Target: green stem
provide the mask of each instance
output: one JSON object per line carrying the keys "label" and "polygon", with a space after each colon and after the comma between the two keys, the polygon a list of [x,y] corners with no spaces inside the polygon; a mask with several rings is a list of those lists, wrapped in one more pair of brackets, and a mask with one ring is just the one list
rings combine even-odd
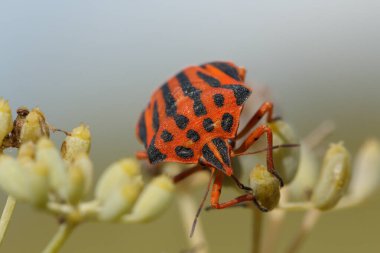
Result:
{"label": "green stem", "polygon": [[62,247],[72,232],[76,225],[73,223],[66,222],[60,225],[58,230],[47,246],[43,251],[43,253],[57,253]]}
{"label": "green stem", "polygon": [[0,219],[0,245],[2,243],[9,224],[11,218],[16,204],[16,200],[13,197],[9,196],[8,196],[7,200]]}
{"label": "green stem", "polygon": [[260,253],[261,251],[261,240],[262,234],[263,228],[262,230],[263,217],[263,213],[260,211],[255,207],[251,207],[252,209],[252,220],[253,224],[252,243],[252,252],[255,253]]}
{"label": "green stem", "polygon": [[288,253],[294,253],[298,251],[300,247],[303,243],[314,227],[319,218],[321,214],[320,210],[312,209],[307,212],[306,213],[304,217],[301,225],[298,232],[293,240],[285,252]]}

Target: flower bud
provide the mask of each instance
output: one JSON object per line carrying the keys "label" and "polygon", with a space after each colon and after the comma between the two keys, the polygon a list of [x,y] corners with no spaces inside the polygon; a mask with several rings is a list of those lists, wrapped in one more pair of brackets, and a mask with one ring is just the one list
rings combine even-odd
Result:
{"label": "flower bud", "polygon": [[87,126],[83,124],[78,127],[73,129],[70,135],[68,135],[62,145],[61,150],[62,157],[67,161],[69,161],[73,159],[77,154],[84,153],[89,153],[91,142],[91,134],[88,126]]}
{"label": "flower bud", "polygon": [[124,214],[130,211],[136,200],[143,186],[142,176],[140,176],[130,179],[118,184],[116,187],[114,187],[108,196],[100,205],[98,216],[100,220],[116,220],[120,218]]}
{"label": "flower bud", "polygon": [[260,206],[268,210],[268,211],[274,209],[277,205],[279,201],[280,197],[280,183],[278,179],[274,176],[263,166],[258,164],[250,173],[250,186],[252,189],[252,193],[255,198]]}
{"label": "flower bud", "polygon": [[[284,147],[277,149],[273,150],[273,158],[276,169],[282,177],[284,184],[289,184],[294,178],[297,173],[298,168],[299,164],[300,154],[300,147]],[[273,132],[273,145],[294,144],[298,144],[299,141],[294,132],[292,127],[285,122],[281,120],[270,122],[269,125]]]}
{"label": "flower bud", "polygon": [[11,110],[9,105],[8,101],[3,99],[4,98],[0,98],[0,148],[4,138],[12,131],[13,126]]}
{"label": "flower bud", "polygon": [[17,199],[26,199],[27,192],[25,191],[26,179],[25,175],[22,174],[23,170],[20,165],[15,159],[10,156],[6,155],[0,155],[0,186],[10,195]]}
{"label": "flower bud", "polygon": [[62,198],[63,198],[67,175],[67,169],[65,164],[63,160],[61,159],[60,154],[54,145],[52,141],[46,138],[43,138],[38,141],[37,146],[36,157],[36,161],[41,164],[45,167],[49,169],[49,182],[50,188]]}
{"label": "flower bud", "polygon": [[95,193],[97,200],[103,201],[107,198],[110,193],[115,186],[120,183],[127,180],[132,180],[133,178],[141,175],[140,165],[136,159],[127,158],[114,163],[109,166],[102,175],[99,180],[96,186]]}
{"label": "flower bud", "polygon": [[39,206],[43,206],[47,202],[48,196],[48,169],[40,164],[33,163],[29,163],[28,166],[23,166],[16,160],[9,156],[4,155],[0,157],[0,186],[10,195],[19,200],[26,201],[34,205]]}
{"label": "flower bud", "polygon": [[86,153],[83,153],[76,156],[68,168],[67,177],[67,181],[65,185],[64,197],[69,203],[73,204],[77,204],[90,190],[93,176],[93,168],[91,162]]}
{"label": "flower bud", "polygon": [[162,175],[155,178],[145,187],[143,191],[139,197],[130,214],[124,215],[122,218],[123,221],[128,222],[146,222],[151,220],[160,215],[164,211],[168,208],[174,195],[174,191],[175,187],[172,179],[165,175]]}
{"label": "flower bud", "polygon": [[379,188],[380,182],[380,142],[375,139],[370,139],[365,142],[360,149],[359,152],[355,158],[355,160],[352,179],[348,189],[349,198],[356,202],[360,202],[364,200],[370,196]]}
{"label": "flower bud", "polygon": [[36,149],[35,144],[31,142],[27,142],[20,146],[18,153],[17,159],[23,166],[27,166],[30,164],[35,163],[35,155]]}
{"label": "flower bud", "polygon": [[350,156],[348,152],[345,148],[341,142],[337,144],[331,144],[330,147],[326,153],[323,162],[318,182],[317,183],[313,192],[311,200],[315,207],[321,210],[327,210],[333,208],[338,202],[341,198],[345,192],[349,183],[350,179],[351,171]]}
{"label": "flower bud", "polygon": [[37,140],[43,136],[49,136],[50,135],[49,128],[46,122],[44,114],[37,108],[35,108],[26,116],[25,121],[22,126],[20,134],[20,143],[24,143],[28,141],[37,142]]}
{"label": "flower bud", "polygon": [[301,155],[300,158],[299,168],[295,178],[288,187],[289,199],[296,202],[309,201],[313,190],[315,186],[319,176],[319,166],[316,158],[314,154],[307,145],[301,145],[300,150]]}

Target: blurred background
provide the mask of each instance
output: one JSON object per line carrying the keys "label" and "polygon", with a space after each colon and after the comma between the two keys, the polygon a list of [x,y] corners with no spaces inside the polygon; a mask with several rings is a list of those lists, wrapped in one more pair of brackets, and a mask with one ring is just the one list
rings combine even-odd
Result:
{"label": "blurred background", "polygon": [[[375,0],[285,1],[199,1],[17,1],[4,1],[0,2],[0,96],[8,99],[14,111],[18,106],[41,107],[51,125],[68,130],[83,122],[90,125],[93,136],[92,156],[98,175],[110,163],[124,156],[130,156],[143,147],[136,140],[134,127],[141,111],[149,99],[151,93],[168,78],[187,65],[216,60],[230,60],[247,68],[247,82],[253,87],[268,87],[277,106],[276,112],[295,126],[301,137],[306,135],[325,119],[334,120],[338,129],[330,139],[334,141],[343,140],[350,151],[355,153],[363,141],[370,136],[380,137],[379,125],[380,91],[380,2]],[[146,225],[84,224],[76,230],[61,252],[179,252],[185,249],[187,232],[183,231],[175,204],[159,219]],[[378,237],[380,203],[377,195],[359,207],[325,214],[303,247],[301,252],[378,252],[380,245]],[[211,252],[248,252],[250,245],[250,212],[243,208],[201,213]],[[57,223],[53,218],[26,205],[18,204],[1,252],[40,252],[57,229]],[[289,238],[293,227],[297,225],[301,216],[297,213],[288,216],[284,237],[278,243],[283,246]],[[5,195],[1,192],[0,204],[5,202]]]}

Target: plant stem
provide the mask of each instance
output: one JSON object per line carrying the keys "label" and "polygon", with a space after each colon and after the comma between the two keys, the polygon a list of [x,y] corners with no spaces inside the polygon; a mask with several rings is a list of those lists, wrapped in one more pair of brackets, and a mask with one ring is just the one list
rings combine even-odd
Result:
{"label": "plant stem", "polygon": [[281,228],[284,222],[284,218],[286,217],[286,211],[284,210],[277,209],[268,213],[268,223],[267,225],[265,234],[263,238],[262,248],[262,252],[268,253],[272,253],[275,252],[277,244],[280,233]]}
{"label": "plant stem", "polygon": [[303,219],[302,223],[296,236],[290,244],[286,251],[285,252],[289,253],[293,253],[297,252],[302,244],[310,233],[313,228],[318,220],[321,214],[320,210],[312,209],[307,212],[306,213]]}
{"label": "plant stem", "polygon": [[47,246],[43,251],[43,253],[57,253],[62,247],[64,243],[65,243],[69,236],[72,232],[76,225],[76,224],[68,222],[66,222],[60,225],[58,230]]}
{"label": "plant stem", "polygon": [[16,204],[16,200],[13,197],[9,196],[8,197],[0,219],[0,245],[2,243],[9,224],[11,218]]}
{"label": "plant stem", "polygon": [[263,213],[256,208],[257,207],[252,206],[251,208],[252,210],[252,223],[253,227],[252,240],[252,253],[260,253],[261,251],[261,241],[263,226],[262,228],[263,218]]}
{"label": "plant stem", "polygon": [[204,233],[200,219],[197,224],[196,231],[190,239],[189,235],[195,215],[197,211],[197,207],[191,195],[184,191],[178,191],[178,196],[177,200],[180,213],[184,227],[187,240],[191,250],[198,253],[208,253],[208,245]]}

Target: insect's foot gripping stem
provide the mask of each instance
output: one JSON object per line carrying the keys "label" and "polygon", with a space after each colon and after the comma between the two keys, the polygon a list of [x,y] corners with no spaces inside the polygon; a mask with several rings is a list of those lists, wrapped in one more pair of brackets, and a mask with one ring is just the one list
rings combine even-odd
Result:
{"label": "insect's foot gripping stem", "polygon": [[280,183],[280,186],[283,187],[284,185],[283,179],[282,178],[279,174],[278,171],[273,168],[273,169],[270,170],[270,173],[278,179]]}
{"label": "insect's foot gripping stem", "polygon": [[253,200],[253,202],[260,211],[264,212],[268,212],[269,210],[266,208],[262,206],[261,205],[257,200],[255,197]]}
{"label": "insect's foot gripping stem", "polygon": [[231,177],[235,182],[240,189],[251,192],[253,191],[252,188],[251,188],[247,186],[246,186],[238,180],[239,179],[235,177],[237,176],[231,175]]}

